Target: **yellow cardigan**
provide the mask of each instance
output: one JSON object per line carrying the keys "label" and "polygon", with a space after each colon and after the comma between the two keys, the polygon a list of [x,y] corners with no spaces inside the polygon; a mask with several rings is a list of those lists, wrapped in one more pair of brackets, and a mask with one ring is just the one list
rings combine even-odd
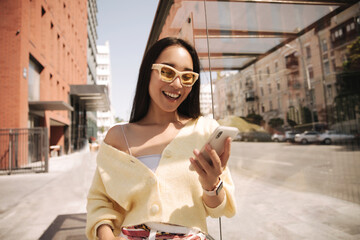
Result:
{"label": "yellow cardigan", "polygon": [[189,158],[195,148],[200,149],[210,135],[218,125],[216,121],[208,118],[201,117],[188,122],[164,150],[157,169],[154,173],[136,158],[113,147],[104,143],[100,147],[97,158],[97,169],[88,195],[86,232],[89,239],[96,239],[96,228],[102,224],[109,224],[113,229],[115,236],[119,236],[122,226],[130,226],[150,222],[161,222],[195,228],[207,233],[206,216],[217,217],[223,216],[232,217],[236,211],[233,182],[229,171],[227,168],[221,177],[223,179],[226,196],[222,204],[215,208],[209,208],[202,201],[203,192],[196,172],[189,170],[190,163]]}

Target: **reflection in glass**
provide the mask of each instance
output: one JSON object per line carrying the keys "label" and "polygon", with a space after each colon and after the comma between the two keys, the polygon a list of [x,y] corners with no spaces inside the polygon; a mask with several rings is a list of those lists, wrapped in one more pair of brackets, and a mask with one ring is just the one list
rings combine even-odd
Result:
{"label": "reflection in glass", "polygon": [[[313,192],[359,204],[360,200],[360,113],[360,51],[360,6],[358,1],[206,1],[187,0],[168,5],[169,10],[162,13],[166,21],[156,22],[150,35],[149,44],[159,38],[170,36],[182,37],[194,44],[199,54],[203,73],[211,72],[213,91],[213,116],[220,124],[237,126],[241,133],[233,151],[235,163],[232,159],[229,163],[241,172],[278,186],[284,186],[297,191]],[[201,81],[209,85],[210,79],[202,76]],[[251,145],[250,141],[256,141],[257,146]],[[248,239],[254,239],[254,235],[248,235]],[[281,143],[267,143],[274,140]],[[284,197],[278,196],[280,202]]]}

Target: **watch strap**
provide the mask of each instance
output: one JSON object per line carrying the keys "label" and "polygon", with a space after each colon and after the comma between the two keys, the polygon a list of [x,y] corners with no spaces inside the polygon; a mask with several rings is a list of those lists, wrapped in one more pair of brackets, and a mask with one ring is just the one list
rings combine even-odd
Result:
{"label": "watch strap", "polygon": [[221,178],[219,178],[219,181],[213,190],[210,191],[203,189],[203,191],[206,195],[211,196],[215,196],[219,195],[220,192],[223,187],[223,182]]}

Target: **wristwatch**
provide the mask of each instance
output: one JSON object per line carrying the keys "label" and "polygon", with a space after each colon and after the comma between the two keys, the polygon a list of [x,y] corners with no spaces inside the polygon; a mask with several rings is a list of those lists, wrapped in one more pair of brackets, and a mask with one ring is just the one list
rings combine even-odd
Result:
{"label": "wristwatch", "polygon": [[213,190],[210,191],[203,189],[203,191],[206,195],[211,196],[215,196],[219,195],[220,192],[223,187],[223,182],[221,178],[219,178],[219,181]]}

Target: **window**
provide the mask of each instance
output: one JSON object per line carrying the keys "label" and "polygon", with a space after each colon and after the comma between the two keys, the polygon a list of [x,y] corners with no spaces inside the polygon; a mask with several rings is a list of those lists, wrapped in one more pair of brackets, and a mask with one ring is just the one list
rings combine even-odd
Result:
{"label": "window", "polygon": [[43,66],[31,55],[30,54],[29,65],[28,84],[28,100],[32,101],[36,101],[40,100],[40,74],[43,69]]}
{"label": "window", "polygon": [[331,61],[333,70],[334,70],[335,73],[337,69],[336,68],[336,63],[335,59],[332,59]]}
{"label": "window", "polygon": [[314,78],[314,74],[313,67],[309,66],[311,67],[308,67],[308,71],[309,77],[312,81]]}
{"label": "window", "polygon": [[270,95],[272,91],[271,87],[271,83],[268,83],[268,91]]}
{"label": "window", "polygon": [[327,60],[328,59],[328,55],[329,54],[325,53],[323,55],[323,60]]}
{"label": "window", "polygon": [[278,91],[281,90],[280,80],[277,80],[277,84],[275,85],[277,85],[277,89]]}
{"label": "window", "polygon": [[253,88],[253,82],[250,76],[249,75],[246,79],[245,86],[248,88]]}
{"label": "window", "polygon": [[308,46],[306,46],[306,58],[309,59],[311,58],[311,49],[310,45]]}
{"label": "window", "polygon": [[330,73],[330,66],[329,61],[325,61],[324,64],[324,69],[325,75],[329,75]]}
{"label": "window", "polygon": [[[328,40],[324,39],[322,41],[322,50],[323,52],[327,52],[328,50],[327,41]],[[342,33],[341,34],[342,36]]]}
{"label": "window", "polygon": [[332,85],[327,85],[326,89],[326,93],[328,98],[332,98]]}
{"label": "window", "polygon": [[41,16],[44,16],[46,12],[43,6],[41,8]]}
{"label": "window", "polygon": [[281,108],[282,110],[281,101],[281,100],[278,96],[277,101],[279,111]]}

